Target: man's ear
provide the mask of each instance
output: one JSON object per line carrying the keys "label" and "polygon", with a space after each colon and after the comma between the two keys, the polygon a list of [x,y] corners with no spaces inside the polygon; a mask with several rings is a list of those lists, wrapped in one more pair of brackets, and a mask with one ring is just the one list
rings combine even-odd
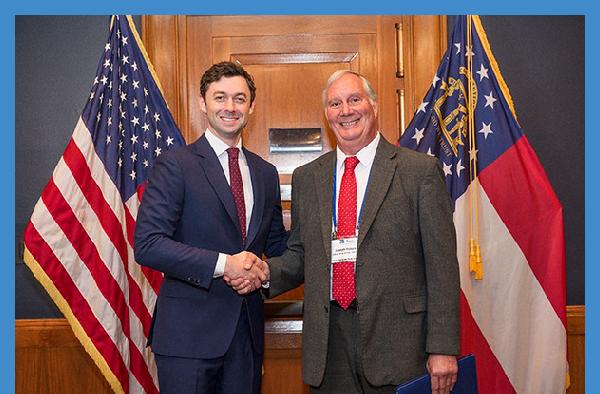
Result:
{"label": "man's ear", "polygon": [[204,112],[206,115],[206,103],[204,99],[204,97],[200,96],[199,101],[200,99],[200,107],[203,113]]}
{"label": "man's ear", "polygon": [[256,102],[256,99],[251,105],[249,109],[249,114],[252,114],[253,113]]}

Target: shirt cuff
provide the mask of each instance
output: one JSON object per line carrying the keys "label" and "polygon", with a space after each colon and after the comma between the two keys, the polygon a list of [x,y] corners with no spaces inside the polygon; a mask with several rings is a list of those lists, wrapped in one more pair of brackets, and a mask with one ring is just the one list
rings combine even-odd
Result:
{"label": "shirt cuff", "polygon": [[219,253],[214,272],[213,277],[214,278],[222,277],[224,275],[224,271],[226,259],[227,255],[223,253]]}

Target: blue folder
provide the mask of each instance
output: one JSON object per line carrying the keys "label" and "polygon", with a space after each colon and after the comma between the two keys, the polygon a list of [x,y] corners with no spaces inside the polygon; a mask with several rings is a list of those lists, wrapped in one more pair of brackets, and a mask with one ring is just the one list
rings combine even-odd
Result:
{"label": "blue folder", "polygon": [[[477,384],[477,380],[475,362],[475,356],[471,354],[458,359],[458,371],[457,380],[451,392],[454,394],[478,394]],[[396,394],[431,394],[431,378],[429,374],[426,374],[402,384],[396,388]]]}

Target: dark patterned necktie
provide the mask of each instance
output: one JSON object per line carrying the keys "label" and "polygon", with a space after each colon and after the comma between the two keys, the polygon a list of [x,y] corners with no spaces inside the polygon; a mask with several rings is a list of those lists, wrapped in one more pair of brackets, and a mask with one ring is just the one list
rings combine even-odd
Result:
{"label": "dark patterned necktie", "polygon": [[242,178],[238,159],[239,153],[239,149],[235,147],[227,149],[228,156],[230,183],[230,187],[235,201],[242,234],[242,241],[245,242],[246,236],[246,211],[244,197],[243,181]]}
{"label": "dark patterned necktie", "polygon": [[[354,169],[360,161],[354,156],[345,158],[345,169],[342,177],[338,201],[338,223],[337,234],[338,238],[355,236],[356,225],[357,221],[357,184]],[[333,264],[332,296],[335,299],[345,311],[356,297],[354,262],[340,262]]]}

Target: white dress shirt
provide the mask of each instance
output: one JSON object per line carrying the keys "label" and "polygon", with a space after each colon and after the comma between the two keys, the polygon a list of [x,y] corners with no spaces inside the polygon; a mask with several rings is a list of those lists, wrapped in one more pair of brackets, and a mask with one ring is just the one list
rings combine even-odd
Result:
{"label": "white dress shirt", "polygon": [[[244,200],[246,211],[246,233],[247,233],[252,213],[254,200],[253,195],[253,190],[249,168],[242,148],[242,143],[240,138],[236,146],[239,150],[238,160],[242,178],[244,194]],[[218,158],[222,168],[226,180],[230,185],[229,164],[229,160],[227,150],[229,146],[216,136],[207,128],[205,132],[206,139]],[[213,277],[221,277],[224,273],[225,262],[227,255],[223,253],[219,253]]]}

